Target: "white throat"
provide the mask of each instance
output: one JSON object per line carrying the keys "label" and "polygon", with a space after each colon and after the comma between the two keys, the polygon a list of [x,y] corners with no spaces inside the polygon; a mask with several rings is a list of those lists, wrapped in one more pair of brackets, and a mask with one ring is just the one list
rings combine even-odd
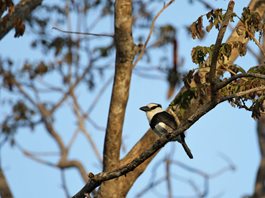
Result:
{"label": "white throat", "polygon": [[147,110],[146,115],[149,122],[150,123],[152,118],[153,118],[154,115],[163,111],[163,109],[159,107],[158,107],[150,111],[148,111]]}

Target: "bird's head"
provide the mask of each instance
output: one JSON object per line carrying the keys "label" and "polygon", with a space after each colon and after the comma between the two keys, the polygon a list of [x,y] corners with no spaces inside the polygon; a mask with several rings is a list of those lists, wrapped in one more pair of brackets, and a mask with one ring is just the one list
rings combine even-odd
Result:
{"label": "bird's head", "polygon": [[146,114],[146,115],[149,121],[150,122],[153,116],[158,113],[163,111],[162,108],[163,107],[159,104],[155,103],[151,103],[145,106],[141,107],[140,106],[140,110],[141,110],[147,113]]}

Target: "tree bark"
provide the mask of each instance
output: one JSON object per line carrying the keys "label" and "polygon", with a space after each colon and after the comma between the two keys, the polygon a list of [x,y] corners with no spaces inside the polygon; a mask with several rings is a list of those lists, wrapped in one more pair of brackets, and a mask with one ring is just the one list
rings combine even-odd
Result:
{"label": "tree bark", "polygon": [[[261,157],[261,158],[258,170],[257,171],[256,177],[255,186],[254,192],[252,196],[254,198],[265,197],[265,113],[262,113],[261,116],[257,122],[257,134],[259,149]],[[259,62],[260,64],[264,63],[265,58],[261,52]],[[265,35],[263,35],[263,47],[265,50]],[[263,19],[265,19],[265,14],[263,14]],[[263,5],[264,6],[265,8],[265,5]]]}
{"label": "tree bark", "polygon": [[[115,71],[114,84],[113,84],[111,100],[109,111],[107,127],[106,132],[104,145],[103,164],[103,171],[109,171],[119,167],[120,155],[120,150],[122,138],[122,132],[125,114],[129,95],[129,91],[133,66],[133,62],[135,54],[134,49],[134,44],[132,34],[132,0],[116,0],[115,5],[115,38],[116,52]],[[120,182],[112,181],[107,181],[102,184],[99,191],[98,196],[101,197],[122,197],[121,195]],[[115,180],[120,180],[119,178]],[[113,182],[115,183],[113,186]]]}
{"label": "tree bark", "polygon": [[262,115],[258,121],[257,123],[257,127],[258,143],[261,156],[260,164],[256,175],[256,179],[254,192],[252,196],[252,198],[256,198],[265,197],[265,115]]}
{"label": "tree bark", "polygon": [[8,184],[5,176],[2,169],[0,167],[0,197],[5,198],[13,198],[13,196],[10,188]]}

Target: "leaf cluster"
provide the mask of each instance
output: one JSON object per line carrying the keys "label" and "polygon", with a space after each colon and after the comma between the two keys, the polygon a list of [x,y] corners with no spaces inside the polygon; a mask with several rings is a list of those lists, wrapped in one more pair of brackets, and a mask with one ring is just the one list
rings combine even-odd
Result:
{"label": "leaf cluster", "polygon": [[[245,96],[237,97],[229,100],[229,101],[231,105],[239,108],[243,108],[247,110],[252,112],[252,117],[255,118],[259,118],[259,117],[264,110],[264,103],[265,95],[264,90],[260,90],[260,91],[251,92],[244,95]],[[265,80],[263,79],[259,79],[252,77],[246,79],[246,78],[239,79],[235,81],[227,86],[222,91],[224,95],[234,95],[234,94],[249,90],[263,86],[265,86]],[[246,73],[261,74],[265,75],[265,65],[258,65],[260,66],[255,66],[250,68]]]}
{"label": "leaf cluster", "polygon": [[[264,91],[259,91],[257,88],[261,87],[265,85],[265,80],[252,77],[248,78],[241,78],[233,81],[224,87],[220,92],[221,95],[228,96],[235,96],[229,100],[232,105],[237,107],[246,109],[252,111],[252,115],[255,119],[260,116],[260,113],[264,111]],[[241,66],[234,64],[227,64],[229,59],[232,55],[232,51],[237,51],[240,56],[245,56],[247,51],[246,44],[240,41],[235,41],[227,43],[222,43],[218,53],[217,61],[218,65],[216,72],[217,77],[215,83],[221,83],[227,79],[223,77],[226,72],[232,76],[236,75],[253,73],[260,74],[265,74],[264,66],[252,67],[246,72]],[[190,71],[184,78],[185,87],[190,90],[196,90],[201,92],[202,88],[210,84],[209,74],[210,70],[211,60],[215,46],[211,45],[212,46],[198,46],[193,48],[191,53],[192,61],[200,67],[196,70]],[[244,34],[246,39],[247,38],[253,39],[256,32],[259,32],[260,36],[263,33],[264,25],[258,13],[250,11],[249,8],[244,8],[240,21],[244,24],[245,29],[237,30],[238,35]],[[206,31],[209,32],[214,27],[219,29],[224,17],[221,9],[209,11],[206,15],[209,23],[206,27]],[[203,32],[203,16],[200,16],[190,27],[193,38],[202,38]],[[196,92],[189,94],[189,98],[185,94],[190,93],[189,91],[183,95],[183,101],[177,98],[177,102],[181,104],[187,105],[189,100],[196,97]],[[234,22],[235,13],[233,13],[230,19],[231,22]],[[237,97],[237,93],[245,93],[243,96]],[[249,90],[256,90],[258,91],[247,91]]]}
{"label": "leaf cluster", "polygon": [[12,137],[19,128],[24,127],[29,127],[32,131],[38,122],[33,121],[36,115],[35,111],[26,105],[23,100],[19,100],[14,104],[12,106],[12,111],[8,114],[10,115],[6,116],[4,120],[0,123],[1,131],[8,137],[12,138]]}
{"label": "leaf cluster", "polygon": [[247,7],[243,9],[243,11],[242,15],[241,20],[244,25],[244,26],[246,29],[246,31],[243,31],[239,29],[237,32],[239,35],[244,34],[245,36],[245,38],[249,38],[252,39],[256,32],[259,33],[260,37],[262,35],[264,28],[265,27],[262,19],[258,13],[252,11]]}
{"label": "leaf cluster", "polygon": [[[232,50],[236,50],[238,51],[240,56],[244,56],[246,53],[246,49],[247,51],[246,45],[244,44],[240,41],[232,41],[234,42],[227,43],[223,43],[220,48],[218,56],[218,62],[222,64],[225,60],[229,60],[229,58],[231,55]],[[210,66],[206,63],[206,59],[209,58],[209,60],[211,60],[212,54],[215,46],[213,45],[212,45],[208,47],[206,46],[197,46],[193,48],[191,54],[192,60],[194,63],[199,65],[199,67],[206,67]]]}
{"label": "leaf cluster", "polygon": [[[208,20],[208,24],[205,29],[208,32],[210,32],[214,26],[218,31],[219,29],[224,17],[223,10],[221,9],[210,10],[206,15],[203,15],[199,17],[198,18],[195,22],[193,22],[189,28],[190,31],[193,39],[198,38],[198,39],[202,39],[204,36],[203,21],[203,17],[206,16],[207,20]],[[234,15],[231,15],[230,21],[234,22],[233,18],[234,16],[235,18],[236,14],[232,14]]]}

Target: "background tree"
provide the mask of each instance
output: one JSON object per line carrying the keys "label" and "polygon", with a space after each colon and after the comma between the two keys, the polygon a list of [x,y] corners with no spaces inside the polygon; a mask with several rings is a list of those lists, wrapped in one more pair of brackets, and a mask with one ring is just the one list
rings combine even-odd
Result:
{"label": "background tree", "polygon": [[[22,36],[25,28],[31,31],[31,46],[46,54],[45,59],[28,58],[20,67],[12,58],[2,57],[0,71],[2,83],[2,91],[3,116],[1,122],[1,145],[8,142],[27,156],[38,162],[59,169],[62,174],[62,182],[66,196],[70,196],[65,179],[65,171],[75,167],[87,185],[76,197],[84,197],[84,193],[89,193],[99,187],[96,193],[101,197],[122,197],[126,195],[136,180],[145,170],[159,149],[179,134],[185,131],[204,115],[218,104],[228,100],[232,105],[251,111],[254,118],[259,118],[263,111],[264,71],[263,63],[257,66],[244,65],[244,69],[234,63],[236,57],[246,55],[246,42],[253,39],[264,57],[264,50],[255,36],[263,30],[264,1],[251,1],[248,9],[244,10],[240,20],[225,44],[223,38],[230,21],[238,20],[233,12],[234,2],[230,1],[227,9],[210,11],[204,16],[200,17],[189,27],[193,37],[203,38],[203,20],[207,31],[214,27],[219,29],[215,45],[192,48],[192,60],[199,67],[182,75],[179,66],[182,62],[178,60],[178,42],[176,26],[169,24],[155,25],[158,16],[174,1],[168,1],[159,12],[152,12],[153,5],[161,7],[161,2],[117,0],[116,2],[96,1],[67,1],[63,3],[55,2],[41,5],[32,16],[28,14],[42,1],[22,1],[15,9],[12,1],[5,1],[0,7],[2,13],[0,34],[2,38],[14,25],[16,29],[15,36]],[[177,86],[183,86],[172,101],[168,109],[176,118],[180,127],[175,133],[158,139],[149,129],[144,135],[129,151],[121,153],[121,149],[128,146],[123,139],[122,134],[133,69],[136,74],[148,77],[150,68],[169,82],[168,97],[172,96]],[[33,152],[34,148],[30,151],[15,137],[29,129],[35,132],[44,131],[49,134],[53,143],[47,152]],[[113,85],[107,122],[106,131],[99,136],[90,130],[105,130],[98,122],[97,116],[105,115],[106,106],[100,108],[99,115],[93,115],[93,110],[113,78]],[[172,177],[171,166],[177,165],[203,177],[206,184],[212,176],[175,160],[167,155],[163,161],[166,168],[166,178],[157,181],[166,181],[168,197],[172,197]],[[87,141],[94,153],[81,149],[73,160],[72,152],[76,151],[76,145],[83,144],[78,138],[81,134]],[[78,34],[65,34],[51,30],[51,24],[55,27],[65,27],[70,31],[77,30]],[[194,187],[193,194],[200,196],[207,196],[208,184],[202,192],[194,182],[188,182]],[[96,33],[100,24],[107,25],[106,21],[111,25],[105,28],[111,30],[106,33]],[[101,163],[103,172],[96,175],[86,173],[91,170],[101,172]],[[258,173],[257,184],[262,184],[262,173]],[[173,56],[161,52],[173,48]],[[148,66],[138,66],[141,57]],[[156,39],[148,41],[154,30]],[[234,168],[231,163],[224,170]],[[261,196],[262,190],[252,196]],[[80,32],[86,32],[87,36],[80,35]],[[184,85],[180,82],[184,75]],[[99,143],[100,136],[105,140]],[[149,32],[146,40],[145,30]],[[95,88],[99,89],[95,97]],[[209,7],[204,1],[199,1]],[[153,55],[160,54],[155,59]],[[96,169],[92,166],[96,162]],[[265,189],[261,185],[258,189]],[[135,32],[131,31],[134,26]],[[113,67],[115,72],[113,77]]]}

